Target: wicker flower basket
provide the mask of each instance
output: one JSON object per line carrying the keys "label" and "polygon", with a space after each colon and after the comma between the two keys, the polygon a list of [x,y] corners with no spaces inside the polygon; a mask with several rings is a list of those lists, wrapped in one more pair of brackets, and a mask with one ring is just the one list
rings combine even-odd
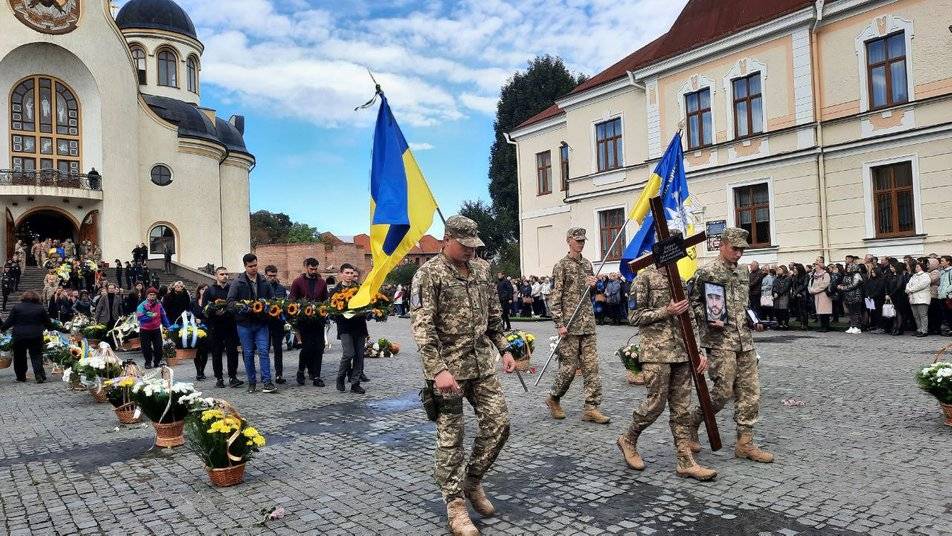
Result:
{"label": "wicker flower basket", "polygon": [[184,420],[166,424],[152,422],[156,432],[156,438],[155,443],[157,447],[175,447],[183,445],[185,441],[183,433],[184,427]]}
{"label": "wicker flower basket", "polygon": [[244,481],[245,467],[245,463],[241,463],[230,467],[215,469],[206,467],[207,472],[213,485],[217,487],[227,487],[239,484]]}
{"label": "wicker flower basket", "polygon": [[140,339],[136,338],[125,341],[121,346],[120,349],[122,351],[136,351],[141,350],[141,344]]}
{"label": "wicker flower basket", "polygon": [[940,403],[940,407],[944,413],[945,419],[945,424],[948,426],[952,426],[952,404],[948,404]]}
{"label": "wicker flower basket", "polygon": [[104,389],[100,389],[96,387],[89,388],[89,392],[97,403],[103,403],[108,401],[107,393]]}
{"label": "wicker flower basket", "polygon": [[135,416],[136,405],[130,402],[115,408],[113,408],[119,422],[122,424],[134,424],[139,422],[140,418]]}
{"label": "wicker flower basket", "polygon": [[196,355],[196,349],[182,349],[176,348],[176,358],[180,363],[185,360],[194,359]]}
{"label": "wicker flower basket", "polygon": [[5,369],[10,367],[12,363],[12,356],[7,352],[3,352],[0,356],[0,369]]}

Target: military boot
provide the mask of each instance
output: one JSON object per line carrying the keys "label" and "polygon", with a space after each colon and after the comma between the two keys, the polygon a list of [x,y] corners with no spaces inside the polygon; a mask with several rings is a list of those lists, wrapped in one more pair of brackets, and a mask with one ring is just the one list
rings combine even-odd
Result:
{"label": "military boot", "polygon": [[637,450],[637,436],[634,441],[626,435],[620,435],[617,440],[617,444],[622,453],[627,464],[630,468],[641,471],[645,469],[645,464]]}
{"label": "military boot", "polygon": [[447,505],[447,511],[448,525],[451,531],[454,536],[479,536],[480,532],[475,526],[469,516],[465,500],[460,497],[451,501]]}
{"label": "military boot", "polygon": [[559,420],[563,419],[567,416],[564,411],[561,407],[558,399],[550,395],[546,400],[546,404],[550,411],[552,418]]}
{"label": "military boot", "polygon": [[740,433],[738,437],[735,448],[735,457],[739,458],[743,458],[762,463],[772,463],[774,460],[774,455],[766,451],[762,450],[753,444],[753,439],[751,434],[747,433]]}
{"label": "military boot", "polygon": [[463,484],[463,491],[465,496],[476,511],[483,517],[489,517],[495,515],[495,508],[488,498],[481,484],[478,480],[467,478]]}
{"label": "military boot", "polygon": [[688,446],[680,447],[677,454],[677,464],[676,473],[679,477],[686,478],[694,478],[700,481],[708,481],[713,479],[718,475],[715,470],[704,467],[700,465],[693,459],[693,456]]}
{"label": "military boot", "polygon": [[701,450],[701,446],[699,440],[699,425],[692,425],[688,427],[688,432],[690,436],[687,445],[692,453],[699,453]]}
{"label": "military boot", "polygon": [[581,419],[583,421],[591,422],[599,424],[606,424],[610,422],[610,418],[602,413],[600,411],[597,407],[586,407],[582,416]]}

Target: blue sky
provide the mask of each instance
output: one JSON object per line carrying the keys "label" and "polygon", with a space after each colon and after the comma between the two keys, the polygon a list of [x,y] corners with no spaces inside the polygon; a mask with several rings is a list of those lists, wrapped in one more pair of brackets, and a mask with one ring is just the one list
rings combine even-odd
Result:
{"label": "blue sky", "polygon": [[202,60],[202,104],[216,109],[224,117],[238,112],[246,116],[246,143],[258,160],[251,179],[251,208],[283,212],[318,229],[345,236],[368,231],[369,170],[375,109],[352,111],[374,93],[366,68],[371,68],[386,92],[395,114],[444,213],[450,215],[467,199],[488,199],[487,175],[496,99],[504,80],[538,54],[560,55],[572,71],[594,74],[667,30],[686,0],[529,0],[506,2],[487,0],[454,2],[393,0],[353,1],[279,0],[178,0],[190,15],[206,48]]}

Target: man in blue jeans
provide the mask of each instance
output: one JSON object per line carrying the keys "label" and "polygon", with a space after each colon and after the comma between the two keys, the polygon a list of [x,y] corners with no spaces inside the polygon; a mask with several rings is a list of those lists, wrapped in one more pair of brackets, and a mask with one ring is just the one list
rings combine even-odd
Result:
{"label": "man in blue jeans", "polygon": [[273,393],[278,391],[271,380],[271,372],[269,354],[270,338],[269,323],[263,318],[252,315],[248,305],[240,302],[258,300],[270,300],[274,298],[272,286],[266,279],[258,274],[258,261],[254,254],[249,253],[243,256],[244,273],[240,274],[230,286],[227,299],[229,307],[235,309],[238,335],[241,342],[244,363],[248,382],[248,392],[253,393],[256,389],[256,372],[254,356],[257,348],[264,393]]}

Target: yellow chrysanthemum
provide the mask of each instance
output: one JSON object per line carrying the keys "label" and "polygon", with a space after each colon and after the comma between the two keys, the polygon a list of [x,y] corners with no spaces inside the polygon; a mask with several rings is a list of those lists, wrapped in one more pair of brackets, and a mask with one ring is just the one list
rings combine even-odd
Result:
{"label": "yellow chrysanthemum", "polygon": [[257,435],[259,435],[259,432],[253,427],[247,427],[242,432],[245,437],[251,438]]}
{"label": "yellow chrysanthemum", "polygon": [[205,410],[202,414],[201,418],[203,422],[207,422],[212,419],[218,418],[222,418],[223,414],[221,410],[217,409],[208,409],[210,410]]}

